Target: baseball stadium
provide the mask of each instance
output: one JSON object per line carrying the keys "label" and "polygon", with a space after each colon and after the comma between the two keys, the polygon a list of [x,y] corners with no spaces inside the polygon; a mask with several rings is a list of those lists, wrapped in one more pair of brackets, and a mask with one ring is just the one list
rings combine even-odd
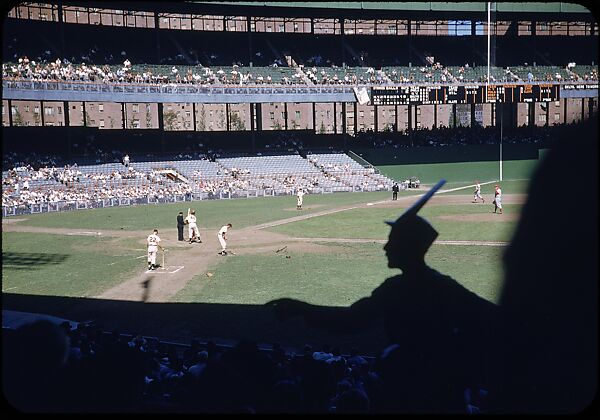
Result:
{"label": "baseball stadium", "polygon": [[2,255],[3,396],[14,412],[103,413],[397,414],[575,414],[593,409],[598,379],[598,226],[598,25],[595,9],[575,3],[458,2],[50,1],[4,4],[2,26]]}

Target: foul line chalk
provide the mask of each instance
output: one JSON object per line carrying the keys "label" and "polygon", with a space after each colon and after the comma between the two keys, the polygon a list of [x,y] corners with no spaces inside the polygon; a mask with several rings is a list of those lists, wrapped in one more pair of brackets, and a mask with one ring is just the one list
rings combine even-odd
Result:
{"label": "foul line chalk", "polygon": [[151,270],[147,270],[146,269],[145,274],[172,274],[176,273],[185,267],[183,266],[174,266],[172,267],[168,267],[168,269],[172,269],[175,268],[177,269],[173,271],[161,270],[163,269]]}

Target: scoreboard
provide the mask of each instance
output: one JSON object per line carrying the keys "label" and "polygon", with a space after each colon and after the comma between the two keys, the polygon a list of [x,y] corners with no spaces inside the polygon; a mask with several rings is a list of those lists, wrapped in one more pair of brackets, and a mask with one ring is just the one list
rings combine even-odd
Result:
{"label": "scoreboard", "polygon": [[487,86],[475,84],[471,85],[436,85],[382,86],[371,87],[371,104],[376,105],[422,105],[445,104],[469,104],[492,103],[541,102],[555,101],[559,99],[560,84],[491,84]]}

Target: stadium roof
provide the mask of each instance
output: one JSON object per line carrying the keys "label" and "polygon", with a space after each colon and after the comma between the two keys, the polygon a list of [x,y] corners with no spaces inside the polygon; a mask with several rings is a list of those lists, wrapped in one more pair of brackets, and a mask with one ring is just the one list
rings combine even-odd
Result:
{"label": "stadium roof", "polygon": [[[428,11],[451,11],[486,12],[486,2],[365,2],[361,1],[339,2],[284,2],[262,1],[195,1],[195,3],[219,5],[253,6],[268,7],[301,8],[381,10]],[[501,12],[511,12],[570,13],[591,13],[588,9],[582,5],[562,2],[550,3],[522,2],[492,2],[492,9]]]}
{"label": "stadium roof", "polygon": [[[68,0],[46,0],[46,3],[61,3],[65,5],[123,10],[155,11],[161,13],[182,13],[209,14],[229,16],[236,15],[246,15],[270,17],[309,17],[363,19],[434,19],[460,20],[465,19],[479,19],[486,14],[486,2],[387,2],[383,1],[373,2],[364,1],[336,2],[307,2],[247,1],[162,1]],[[496,11],[499,15],[516,15],[508,18],[539,20],[549,20],[558,19],[596,22],[596,18],[589,9],[579,4],[562,2],[551,3],[535,2],[492,2],[492,11]]]}

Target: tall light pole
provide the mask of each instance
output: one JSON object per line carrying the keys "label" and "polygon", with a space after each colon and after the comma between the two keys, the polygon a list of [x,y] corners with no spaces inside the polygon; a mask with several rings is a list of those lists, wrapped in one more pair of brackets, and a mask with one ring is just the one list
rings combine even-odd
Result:
{"label": "tall light pole", "polygon": [[499,180],[501,181],[503,180],[502,165],[502,152],[503,132],[503,109],[504,107],[502,103],[500,115],[501,116],[500,135],[499,159]]}
{"label": "tall light pole", "polygon": [[490,50],[491,28],[491,2],[488,2],[487,5],[487,69],[486,92],[486,103],[487,101],[487,93],[488,87],[490,80]]}
{"label": "tall light pole", "polygon": [[[489,101],[488,95],[488,91],[490,80],[490,61],[491,47],[490,49],[492,28],[491,21],[491,2],[487,2],[487,69],[486,92],[486,98],[485,102]],[[503,105],[501,102],[500,107],[500,114],[501,118],[500,129],[500,135],[499,158],[499,180],[502,181],[503,179],[502,166],[502,158],[503,124]]]}

